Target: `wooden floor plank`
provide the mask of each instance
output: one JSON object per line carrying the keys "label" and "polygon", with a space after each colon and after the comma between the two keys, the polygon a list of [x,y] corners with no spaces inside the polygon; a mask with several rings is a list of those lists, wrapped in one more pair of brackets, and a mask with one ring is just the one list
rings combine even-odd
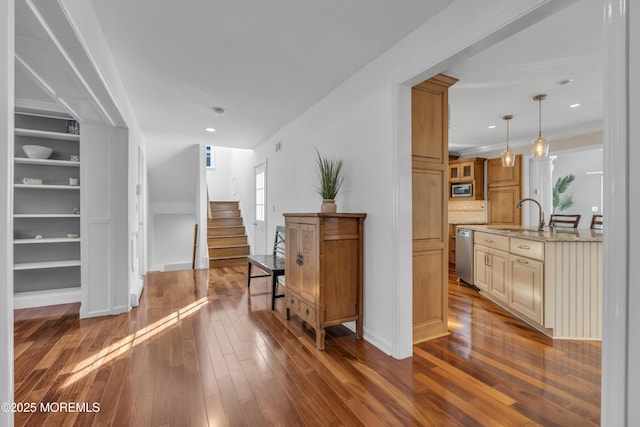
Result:
{"label": "wooden floor plank", "polygon": [[297,318],[284,320],[284,300],[276,300],[276,310],[272,312],[269,279],[253,279],[250,296],[246,288],[246,267],[228,267],[197,271],[148,273],[140,305],[127,314],[82,320],[78,319],[79,303],[15,311],[15,402],[51,403],[72,402],[98,403],[101,411],[16,413],[14,425],[161,426],[226,426],[281,425],[305,426],[372,425],[425,426],[599,425],[600,413],[600,369],[601,347],[599,342],[552,341],[467,287],[458,285],[450,271],[449,302],[449,335],[414,346],[413,358],[396,361],[341,326],[327,328],[326,351],[316,350],[314,331]]}

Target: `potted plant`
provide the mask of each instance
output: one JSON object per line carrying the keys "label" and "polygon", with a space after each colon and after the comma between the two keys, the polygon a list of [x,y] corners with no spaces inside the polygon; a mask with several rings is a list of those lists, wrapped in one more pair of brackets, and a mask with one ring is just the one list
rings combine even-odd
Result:
{"label": "potted plant", "polygon": [[342,172],[343,163],[342,160],[330,159],[321,155],[316,147],[318,174],[320,184],[318,188],[318,192],[323,199],[321,211],[324,212],[336,212],[335,198],[338,194],[342,185],[344,178]]}

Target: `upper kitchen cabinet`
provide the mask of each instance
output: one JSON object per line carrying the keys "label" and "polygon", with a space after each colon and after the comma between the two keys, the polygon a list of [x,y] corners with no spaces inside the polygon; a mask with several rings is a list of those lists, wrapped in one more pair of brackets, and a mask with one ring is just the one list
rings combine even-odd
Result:
{"label": "upper kitchen cabinet", "polygon": [[488,159],[487,163],[487,172],[488,186],[490,187],[505,186],[520,186],[522,181],[522,155],[515,155],[515,163],[513,167],[503,167],[502,164],[501,158]]}
{"label": "upper kitchen cabinet", "polygon": [[488,223],[496,225],[521,225],[522,221],[522,215],[521,210],[515,207],[516,203],[522,196],[522,155],[516,155],[514,167],[502,167],[501,158],[488,159],[487,164],[487,204],[488,208],[487,215]]}
{"label": "upper kitchen cabinet", "polygon": [[458,200],[462,198],[474,200],[484,200],[484,158],[468,158],[470,159],[458,160],[449,162],[449,166],[450,200]]}
{"label": "upper kitchen cabinet", "polygon": [[484,158],[472,158],[468,159],[453,161],[449,163],[449,182],[465,182],[484,179]]}

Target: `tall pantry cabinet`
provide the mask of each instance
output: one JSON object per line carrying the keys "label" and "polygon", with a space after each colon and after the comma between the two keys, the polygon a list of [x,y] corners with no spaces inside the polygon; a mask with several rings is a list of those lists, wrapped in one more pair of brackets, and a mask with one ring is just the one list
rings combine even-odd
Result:
{"label": "tall pantry cabinet", "polygon": [[448,270],[448,201],[449,197],[448,130],[448,88],[456,82],[455,78],[440,74],[413,87],[411,97],[412,111],[412,222],[413,256],[413,342],[416,343],[448,334],[448,296],[447,292]]}
{"label": "tall pantry cabinet", "polygon": [[285,214],[286,255],[285,260],[286,281],[285,292],[286,319],[292,314],[296,315],[316,330],[316,347],[323,351],[325,338],[325,327],[352,321],[356,321],[356,339],[362,339],[363,332],[363,225],[366,214],[360,213],[307,213],[303,214]]}
{"label": "tall pantry cabinet", "polygon": [[[14,308],[24,308],[81,301],[80,198],[80,137],[70,117],[57,113],[33,113],[16,111],[15,119],[13,199],[14,245]],[[28,158],[23,149],[24,145],[36,145],[52,148],[52,154],[46,159]]]}

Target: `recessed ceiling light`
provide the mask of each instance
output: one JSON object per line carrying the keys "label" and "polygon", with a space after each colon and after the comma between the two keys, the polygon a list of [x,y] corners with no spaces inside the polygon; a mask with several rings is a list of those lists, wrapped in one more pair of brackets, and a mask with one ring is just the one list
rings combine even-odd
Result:
{"label": "recessed ceiling light", "polygon": [[492,129],[496,128],[496,125],[490,125],[489,124],[488,129]]}
{"label": "recessed ceiling light", "polygon": [[557,81],[555,84],[560,86],[569,84],[573,82],[573,79],[564,79]]}
{"label": "recessed ceiling light", "polygon": [[581,104],[579,103],[573,103],[575,104],[571,104],[570,103],[569,108],[577,108],[581,106]]}
{"label": "recessed ceiling light", "polygon": [[208,128],[205,129],[205,131],[209,132],[213,132],[217,131],[213,128],[208,127]]}

